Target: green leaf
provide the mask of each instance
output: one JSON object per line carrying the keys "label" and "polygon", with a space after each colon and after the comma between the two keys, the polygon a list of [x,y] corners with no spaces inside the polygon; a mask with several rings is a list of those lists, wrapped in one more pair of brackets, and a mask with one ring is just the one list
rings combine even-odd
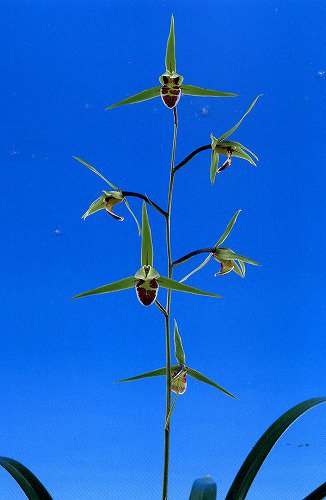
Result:
{"label": "green leaf", "polygon": [[187,367],[187,374],[199,381],[203,382],[214,387],[218,389],[224,393],[235,399],[237,399],[233,394],[226,390],[222,387],[199,372],[198,371],[191,368]]}
{"label": "green leaf", "polygon": [[200,265],[198,266],[192,271],[183,278],[180,280],[180,284],[181,283],[185,281],[192,275],[198,271],[206,265],[213,256],[213,253],[210,253]]}
{"label": "green leaf", "polygon": [[76,156],[73,156],[73,158],[80,162],[95,173],[103,180],[114,189],[118,191],[120,191],[120,190],[105,178],[102,174],[89,164],[80,158]]}
{"label": "green leaf", "polygon": [[202,291],[194,287],[186,285],[172,279],[160,276],[156,281],[157,281],[162,288],[165,288],[178,291],[185,292],[198,295],[209,296],[217,298],[221,298],[221,296],[213,293]]}
{"label": "green leaf", "polygon": [[215,179],[219,161],[219,155],[213,151],[212,152],[211,158],[210,173],[210,180],[213,185],[214,183]]}
{"label": "green leaf", "polygon": [[244,278],[244,273],[243,275],[242,271],[237,264],[236,261],[233,260],[231,261],[233,266],[234,266],[234,269],[233,269],[240,277]]}
{"label": "green leaf", "polygon": [[226,239],[230,233],[234,225],[241,210],[238,210],[234,215],[228,224],[224,232],[220,238],[215,246],[215,248],[216,248],[222,244]]}
{"label": "green leaf", "polygon": [[4,457],[0,457],[0,465],[7,470],[16,481],[19,485],[29,500],[52,500],[51,496],[40,481],[36,477],[29,469],[19,462],[10,458]]}
{"label": "green leaf", "polygon": [[176,320],[174,320],[174,340],[175,352],[175,356],[179,364],[185,364],[185,355],[180,334],[179,333],[178,326]]}
{"label": "green leaf", "polygon": [[216,483],[208,476],[204,477],[206,478],[201,478],[194,481],[190,495],[189,500],[216,500],[216,496],[217,492]]}
{"label": "green leaf", "polygon": [[136,223],[138,231],[138,235],[142,234],[141,233],[141,229],[138,221],[135,214],[134,213],[130,207],[130,206],[126,198],[125,199],[125,204],[128,210],[134,219]]}
{"label": "green leaf", "polygon": [[115,108],[122,105],[138,103],[143,101],[152,99],[157,97],[160,96],[160,92],[161,88],[162,87],[158,86],[143,91],[125,99],[106,108],[106,110]]}
{"label": "green leaf", "polygon": [[166,53],[166,57],[165,61],[166,65],[166,70],[172,73],[176,72],[175,46],[174,20],[174,17],[172,13],[171,19],[170,30],[169,36],[167,42]]}
{"label": "green leaf", "polygon": [[166,374],[166,367],[164,367],[150,372],[139,375],[125,379],[119,380],[116,382],[115,383],[129,382],[145,378],[149,378],[153,377],[162,376]]}
{"label": "green leaf", "polygon": [[141,258],[141,262],[142,266],[153,266],[153,249],[151,233],[146,206],[146,202],[143,202],[142,209],[142,239]]}
{"label": "green leaf", "polygon": [[216,255],[216,260],[236,260],[248,263],[252,265],[259,266],[261,266],[261,264],[242,255],[239,255],[233,252],[232,250],[225,248],[220,247],[215,255]]}
{"label": "green leaf", "polygon": [[196,96],[217,97],[232,97],[237,96],[237,94],[222,92],[217,91],[186,84],[181,84],[180,87],[183,94],[188,95]]}
{"label": "green leaf", "polygon": [[326,482],[325,482],[303,499],[304,500],[321,500],[325,498],[326,498]]}
{"label": "green leaf", "polygon": [[237,123],[237,124],[221,136],[218,138],[218,142],[220,142],[227,138],[228,137],[237,129],[244,119],[246,117],[253,107],[258,99],[262,94],[259,94],[254,100],[245,113],[242,117]]}
{"label": "green leaf", "polygon": [[126,278],[125,278],[116,282],[99,287],[89,291],[84,292],[73,297],[71,298],[73,299],[80,298],[85,296],[101,294],[119,291],[122,290],[133,288],[136,284],[137,280],[134,276]]}
{"label": "green leaf", "polygon": [[227,495],[225,500],[241,500],[245,499],[251,485],[260,468],[267,457],[271,450],[278,440],[291,424],[307,411],[319,404],[326,402],[326,398],[314,398],[303,402],[294,407],[285,413],[269,427],[253,448],[244,462],[235,478]]}

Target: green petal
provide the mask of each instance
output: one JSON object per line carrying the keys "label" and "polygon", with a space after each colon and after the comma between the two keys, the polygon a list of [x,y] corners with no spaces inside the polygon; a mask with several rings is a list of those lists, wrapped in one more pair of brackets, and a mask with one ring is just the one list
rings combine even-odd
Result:
{"label": "green petal", "polygon": [[217,260],[236,260],[245,262],[249,264],[257,266],[261,266],[261,264],[242,255],[237,254],[231,250],[226,248],[219,248],[216,254],[217,258]]}
{"label": "green petal", "polygon": [[120,380],[114,383],[119,383],[132,381],[141,379],[145,378],[149,378],[153,377],[162,376],[166,374],[166,367],[139,375],[132,377]]}
{"label": "green petal", "polygon": [[198,271],[206,265],[213,256],[213,255],[211,252],[199,266],[198,266],[192,271],[183,278],[180,280],[180,284],[181,283],[185,281],[192,275]]}
{"label": "green petal", "polygon": [[237,123],[236,125],[229,130],[224,134],[218,138],[219,143],[231,135],[239,126],[242,122],[243,120],[251,110],[255,104],[258,99],[262,94],[259,94],[254,100],[245,113],[242,117]]}
{"label": "green petal", "polygon": [[106,108],[106,110],[115,108],[122,105],[138,103],[143,101],[152,99],[157,97],[160,96],[160,92],[161,88],[162,87],[158,86],[143,91],[125,99]]}
{"label": "green petal", "polygon": [[246,151],[250,154],[258,161],[259,161],[259,159],[255,153],[254,153],[250,150],[240,143],[236,141],[229,141],[232,143],[238,148],[242,149]]}
{"label": "green petal", "polygon": [[89,164],[80,158],[76,156],[73,156],[73,158],[80,162],[95,173],[103,180],[114,189],[118,191],[120,191],[120,190],[105,178],[102,174]]}
{"label": "green petal", "polygon": [[199,381],[203,382],[214,387],[218,389],[224,393],[232,397],[233,398],[237,399],[233,394],[226,390],[222,387],[196,370],[195,370],[191,368],[187,367],[187,374]]}
{"label": "green petal", "polygon": [[174,340],[175,352],[175,356],[179,364],[185,364],[185,355],[180,334],[179,333],[178,326],[176,320],[174,320]]}
{"label": "green petal", "polygon": [[219,155],[213,151],[212,152],[211,158],[210,173],[210,180],[213,185],[214,183],[215,179],[219,161]]}
{"label": "green petal", "polygon": [[114,292],[127,289],[132,288],[135,286],[137,280],[136,280],[134,276],[133,276],[118,281],[113,283],[102,286],[89,291],[84,292],[73,297],[71,298],[73,299],[80,298],[85,296],[101,294],[107,293]]}
{"label": "green petal", "polygon": [[151,232],[147,213],[146,202],[143,202],[142,209],[142,239],[141,258],[141,262],[142,266],[153,266],[153,250]]}
{"label": "green petal", "polygon": [[233,266],[234,266],[234,269],[233,269],[240,277],[244,278],[244,275],[240,268],[237,264],[235,260],[233,260],[231,261]]}
{"label": "green petal", "polygon": [[285,431],[302,415],[313,407],[322,403],[326,402],[326,398],[314,398],[301,403],[285,413],[269,427],[250,452],[235,478],[227,495],[225,500],[241,500],[246,498],[249,489],[260,468],[275,444]]}
{"label": "green petal", "polygon": [[130,206],[126,198],[125,199],[125,203],[128,210],[134,219],[136,223],[138,231],[138,235],[142,234],[141,233],[141,229],[138,221],[134,213],[130,207]]}
{"label": "green petal", "polygon": [[221,298],[221,296],[213,293],[209,292],[202,291],[194,287],[186,285],[172,279],[160,276],[156,281],[160,284],[162,288],[165,288],[178,291],[190,293],[199,295],[215,297],[216,298]]}
{"label": "green petal", "polygon": [[36,477],[29,469],[19,462],[10,458],[6,457],[0,457],[0,465],[14,478],[25,494],[28,499],[33,500],[52,500],[51,496],[40,481]]}
{"label": "green petal", "polygon": [[182,91],[183,94],[188,95],[196,96],[217,97],[232,97],[237,96],[237,94],[222,92],[217,91],[199,87],[198,86],[188,85],[181,84],[180,87]]}
{"label": "green petal", "polygon": [[170,31],[169,36],[167,41],[166,54],[165,65],[166,63],[166,70],[172,73],[176,72],[175,46],[174,20],[174,18],[173,13],[171,17]]}
{"label": "green petal", "polygon": [[106,203],[105,201],[106,195],[101,195],[98,199],[93,202],[88,209],[84,214],[82,217],[84,220],[90,215],[98,211],[106,208]]}
{"label": "green petal", "polygon": [[255,166],[256,166],[256,164],[254,160],[244,151],[242,149],[238,149],[234,152],[232,152],[232,156],[244,159],[250,163],[251,164]]}
{"label": "green petal", "polygon": [[215,246],[215,248],[216,248],[224,242],[228,236],[232,229],[234,225],[241,210],[238,210],[234,215],[228,224],[224,232],[220,238]]}
{"label": "green petal", "polygon": [[245,269],[245,265],[243,261],[241,260],[238,261],[239,263],[244,277],[245,275],[245,271],[246,271]]}

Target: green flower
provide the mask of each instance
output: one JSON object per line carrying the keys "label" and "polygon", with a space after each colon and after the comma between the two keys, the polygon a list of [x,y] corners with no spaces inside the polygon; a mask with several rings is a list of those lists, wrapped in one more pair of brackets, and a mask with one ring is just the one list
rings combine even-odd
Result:
{"label": "green flower", "polygon": [[[171,366],[171,383],[172,391],[178,395],[184,393],[187,387],[186,376],[187,375],[197,380],[214,387],[233,398],[235,398],[235,396],[216,383],[199,372],[185,365],[185,355],[180,334],[179,333],[177,324],[175,320],[174,327],[174,338],[175,356],[178,364]],[[118,381],[116,383],[135,381],[144,378],[149,378],[166,375],[166,366],[153,371]],[[173,406],[171,410],[173,410]]]}
{"label": "green flower", "polygon": [[103,190],[103,194],[92,203],[88,209],[83,215],[82,217],[84,220],[90,215],[101,210],[105,209],[111,216],[117,220],[123,221],[124,217],[118,215],[113,212],[113,207],[119,203],[124,202],[128,210],[136,222],[139,234],[140,234],[140,226],[136,217],[134,213],[131,209],[127,200],[123,195],[121,190],[105,178],[102,174],[89,164],[77,156],[72,157],[77,160],[96,174],[110,186],[115,190],[113,191],[107,191]]}
{"label": "green flower", "polygon": [[105,109],[111,109],[123,105],[136,103],[155,98],[160,96],[167,107],[171,109],[175,107],[179,101],[181,94],[196,96],[217,97],[233,97],[237,94],[216,91],[187,84],[183,84],[183,76],[179,75],[176,71],[175,44],[174,22],[174,18],[172,14],[171,20],[170,31],[167,43],[165,64],[166,66],[166,71],[158,78],[162,86],[153,87],[136,94],[110,106]]}
{"label": "green flower", "polygon": [[219,272],[214,275],[219,276],[227,274],[232,271],[244,278],[245,276],[245,263],[257,266],[261,266],[259,263],[248,258],[243,255],[239,255],[229,248],[225,248],[220,246],[226,240],[234,225],[241,210],[238,210],[228,224],[226,229],[214,247],[213,250],[206,258],[203,262],[180,281],[181,283],[188,279],[192,275],[201,269],[213,258],[218,261],[221,265]]}
{"label": "green flower", "polygon": [[[215,180],[216,174],[224,170],[231,165],[232,160],[232,156],[244,159],[250,163],[256,165],[250,154],[258,161],[258,157],[250,150],[241,144],[235,141],[228,141],[226,140],[240,125],[245,117],[252,109],[258,99],[262,94],[258,95],[245,113],[235,126],[218,138],[214,137],[213,134],[210,135],[211,139],[212,154],[211,158],[210,175],[211,183],[213,184]],[[228,157],[221,167],[218,167],[219,163],[219,155],[221,154]]]}

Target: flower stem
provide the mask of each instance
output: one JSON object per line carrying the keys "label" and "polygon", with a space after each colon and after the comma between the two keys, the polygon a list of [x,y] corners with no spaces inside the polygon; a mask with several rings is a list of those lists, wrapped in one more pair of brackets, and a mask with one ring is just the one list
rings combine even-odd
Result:
{"label": "flower stem", "polygon": [[[170,340],[171,336],[170,328],[171,314],[171,297],[172,291],[168,288],[167,295],[165,323],[166,327],[166,416],[165,420],[166,424],[164,430],[164,464],[163,477],[162,500],[167,500],[168,496],[168,483],[169,465],[170,443],[170,419],[169,419],[171,407],[171,344]],[[172,199],[174,179],[175,173],[174,169],[178,124],[178,117],[176,107],[173,108],[174,124],[174,130],[171,160],[170,178],[169,182],[168,197],[168,206],[166,220],[166,233],[168,264],[168,277],[171,278],[173,271],[171,241],[171,217]]]}
{"label": "flower stem", "polygon": [[167,212],[163,210],[160,206],[155,203],[149,198],[147,196],[143,195],[140,193],[128,191],[122,191],[122,196],[130,196],[137,197],[143,200],[151,205],[160,213],[166,217],[167,216]]}
{"label": "flower stem", "polygon": [[202,146],[198,148],[191,153],[183,160],[177,165],[173,168],[175,174],[175,172],[176,172],[189,162],[191,159],[199,153],[203,151],[211,149],[211,145],[209,143],[208,145]]}
{"label": "flower stem", "polygon": [[214,248],[206,248],[202,249],[199,249],[191,252],[182,257],[172,263],[173,267],[185,262],[194,256],[199,254],[202,253],[216,253],[216,249]]}

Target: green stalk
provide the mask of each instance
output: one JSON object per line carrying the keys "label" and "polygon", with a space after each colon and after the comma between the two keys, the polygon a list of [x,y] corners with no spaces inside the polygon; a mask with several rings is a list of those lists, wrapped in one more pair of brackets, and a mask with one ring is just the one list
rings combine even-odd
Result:
{"label": "green stalk", "polygon": [[[171,299],[172,291],[168,288],[167,296],[165,322],[166,328],[166,413],[164,435],[164,464],[163,477],[162,500],[167,500],[168,496],[168,483],[169,465],[170,443],[170,419],[169,419],[171,407],[171,333],[170,328],[171,314]],[[169,185],[168,194],[168,206],[166,218],[166,234],[168,263],[168,277],[172,279],[173,267],[171,244],[171,217],[172,199],[174,179],[175,174],[174,170],[178,123],[177,110],[175,106],[173,109],[174,121],[174,132],[171,159],[171,164]]]}

